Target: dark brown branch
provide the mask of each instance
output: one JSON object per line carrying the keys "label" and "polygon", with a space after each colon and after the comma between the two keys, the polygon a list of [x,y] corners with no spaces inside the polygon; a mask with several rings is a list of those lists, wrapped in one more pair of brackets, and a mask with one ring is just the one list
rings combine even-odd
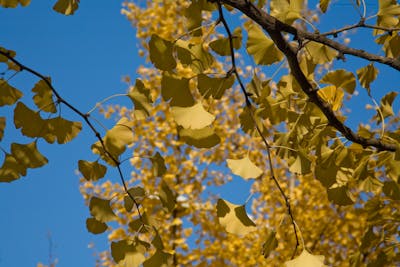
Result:
{"label": "dark brown branch", "polygon": [[365,138],[355,133],[348,127],[342,123],[332,110],[330,105],[323,100],[317,93],[317,92],[301,70],[297,57],[297,50],[288,43],[283,37],[282,32],[288,32],[293,34],[297,37],[299,37],[325,44],[337,50],[342,54],[350,54],[373,61],[381,62],[394,68],[400,71],[400,61],[393,59],[370,54],[364,51],[351,48],[336,42],[321,35],[299,30],[278,20],[252,4],[244,0],[230,1],[232,0],[221,0],[221,2],[232,6],[245,14],[264,29],[269,35],[279,49],[286,57],[288,61],[291,73],[300,85],[304,93],[309,97],[310,101],[317,105],[327,118],[330,125],[337,129],[340,133],[350,141],[361,145],[364,147],[372,146],[379,150],[392,151],[396,151],[396,145],[387,143],[375,138]]}
{"label": "dark brown branch", "polygon": [[116,166],[119,174],[120,179],[124,187],[125,192],[126,192],[135,205],[138,212],[139,217],[142,222],[142,216],[140,210],[140,204],[136,201],[134,197],[128,190],[125,180],[124,176],[121,169],[121,162],[117,159],[106,149],[104,141],[100,134],[89,119],[89,115],[82,112],[75,107],[67,101],[61,97],[61,96],[51,83],[45,76],[38,72],[26,66],[20,62],[4,51],[0,50],[0,54],[6,57],[20,68],[20,72],[25,70],[30,73],[44,81],[54,94],[56,98],[58,103],[61,103],[65,105],[71,110],[83,119],[90,128],[100,143],[105,153],[113,162]]}
{"label": "dark brown branch", "polygon": [[252,103],[244,85],[239,74],[237,70],[235,57],[234,52],[233,40],[233,36],[230,29],[228,24],[225,19],[222,8],[221,3],[217,0],[219,15],[218,21],[222,23],[228,35],[229,42],[230,46],[230,53],[232,66],[227,75],[231,75],[233,73],[238,81],[240,87],[243,94],[245,98],[246,107],[248,108],[256,129],[266,147],[267,154],[268,160],[268,164],[270,168],[271,177],[283,198],[284,199],[288,214],[290,217],[294,232],[296,240],[296,245],[292,255],[292,259],[296,255],[299,244],[299,239],[295,222],[289,198],[285,193],[283,189],[275,175],[272,161],[271,148],[269,143],[264,136],[259,126],[258,125],[252,110]]}

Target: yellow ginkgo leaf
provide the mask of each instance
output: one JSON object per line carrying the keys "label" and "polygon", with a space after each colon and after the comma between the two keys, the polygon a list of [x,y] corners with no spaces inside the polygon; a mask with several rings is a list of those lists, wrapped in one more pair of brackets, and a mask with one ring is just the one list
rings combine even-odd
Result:
{"label": "yellow ginkgo leaf", "polygon": [[80,0],[58,0],[56,4],[53,6],[53,10],[54,10],[59,13],[66,15],[73,15],[74,13],[78,8]]}
{"label": "yellow ginkgo leaf", "polygon": [[187,129],[200,129],[205,127],[211,124],[215,120],[215,116],[206,111],[201,103],[198,103],[191,107],[171,107],[172,113],[177,124]]}
{"label": "yellow ginkgo leaf", "polygon": [[89,207],[91,215],[97,220],[101,222],[108,222],[116,219],[117,218],[110,205],[110,200],[98,198],[93,196],[90,200]]}
{"label": "yellow ginkgo leaf", "polygon": [[285,266],[288,267],[324,267],[324,259],[325,257],[321,255],[313,255],[308,252],[304,249],[302,253],[299,256],[292,260],[288,261],[285,262]]}
{"label": "yellow ginkgo leaf", "polygon": [[316,42],[310,41],[312,42],[307,43],[305,47],[307,52],[308,52],[309,56],[313,61],[316,64],[323,64],[332,61],[337,55],[337,51],[334,50],[325,45]]}
{"label": "yellow ginkgo leaf", "polygon": [[236,205],[222,199],[218,199],[217,206],[217,215],[219,219],[219,223],[223,226],[228,233],[239,235],[245,235],[255,230],[256,229],[256,225],[248,216],[245,209],[245,205]]}
{"label": "yellow ginkgo leaf", "polygon": [[227,159],[227,164],[233,173],[245,179],[258,178],[263,172],[260,168],[255,165],[249,158],[247,155],[246,157],[245,157],[241,159]]}
{"label": "yellow ginkgo leaf", "polygon": [[212,127],[205,127],[201,129],[185,129],[183,128],[179,129],[179,137],[188,144],[194,146],[198,148],[210,148],[220,143],[220,137],[217,135]]}
{"label": "yellow ginkgo leaf", "polygon": [[112,129],[108,130],[104,138],[104,143],[106,148],[109,153],[114,156],[118,156],[124,152],[126,148],[126,146],[131,144],[134,140],[133,135],[132,124],[126,117],[122,117]]}
{"label": "yellow ginkgo leaf", "polygon": [[325,101],[329,103],[332,107],[332,111],[337,111],[341,106],[343,101],[344,93],[342,89],[336,87],[336,86],[330,85],[332,86],[327,86],[323,88],[318,91],[318,95]]}
{"label": "yellow ginkgo leaf", "polygon": [[8,105],[12,105],[13,104],[19,99],[23,96],[22,92],[15,88],[9,85],[7,81],[3,79],[0,79],[0,106]]}

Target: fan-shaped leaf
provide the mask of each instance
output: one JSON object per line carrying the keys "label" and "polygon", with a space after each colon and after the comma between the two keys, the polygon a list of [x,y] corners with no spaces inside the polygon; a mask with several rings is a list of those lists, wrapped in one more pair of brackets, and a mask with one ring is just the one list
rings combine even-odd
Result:
{"label": "fan-shaped leaf", "polygon": [[35,94],[33,97],[33,100],[35,104],[39,109],[44,111],[47,112],[55,113],[56,111],[56,107],[53,100],[53,94],[51,89],[44,80],[39,80],[41,81],[37,82],[32,90]]}
{"label": "fan-shaped leaf", "polygon": [[95,197],[91,197],[89,207],[91,215],[97,220],[101,222],[108,222],[116,219],[117,218],[110,206],[110,200],[103,199]]}
{"label": "fan-shaped leaf", "polygon": [[43,166],[48,163],[48,161],[46,157],[45,157],[37,150],[36,141],[33,142],[29,144],[22,144],[12,143],[11,146],[11,153],[14,158],[18,161],[18,163],[26,168],[38,168]]}
{"label": "fan-shaped leaf", "polygon": [[21,4],[21,6],[26,6],[30,4],[30,0],[1,0],[0,2],[0,6],[7,8],[14,8],[18,6],[18,4]]}
{"label": "fan-shaped leaf", "polygon": [[138,243],[134,244],[126,240],[122,240],[120,241],[111,243],[111,254],[115,262],[119,263],[119,267],[120,266],[139,267],[145,260],[144,254],[146,250],[144,246]]}
{"label": "fan-shaped leaf", "polygon": [[245,179],[257,178],[262,175],[263,171],[259,168],[250,160],[248,156],[244,157],[245,158],[234,160],[236,159],[227,159],[227,164],[228,166],[234,174],[238,175]]}
{"label": "fan-shaped leaf", "polygon": [[179,130],[179,134],[180,138],[186,142],[187,144],[192,145],[198,148],[210,148],[220,143],[220,137],[215,133],[213,128],[211,127],[204,127],[206,128],[198,129],[186,129],[182,128]]}
{"label": "fan-shaped leaf", "polygon": [[337,51],[334,50],[325,45],[315,42],[311,41],[305,45],[306,50],[309,54],[309,55],[315,64],[323,64],[329,62],[331,62],[337,55]]}
{"label": "fan-shaped leaf", "polygon": [[22,92],[8,84],[8,82],[6,80],[2,79],[0,79],[0,107],[2,106],[9,105],[13,105],[19,99],[23,96]]}
{"label": "fan-shaped leaf", "polygon": [[59,13],[66,15],[73,15],[76,10],[78,9],[80,0],[58,0],[56,4],[53,6],[53,10],[54,10]]}
{"label": "fan-shaped leaf", "polygon": [[155,67],[161,70],[166,70],[166,71],[174,69],[176,67],[176,63],[175,59],[173,55],[173,44],[169,41],[165,40],[157,35],[152,34],[149,44],[150,59],[152,63],[153,63]]}
{"label": "fan-shaped leaf", "polygon": [[131,145],[134,140],[133,136],[132,123],[126,117],[122,117],[112,129],[108,130],[104,138],[104,143],[107,151],[112,155],[116,157],[122,154],[125,150],[127,145]]}
{"label": "fan-shaped leaf", "polygon": [[46,126],[47,137],[45,136],[47,142],[48,140],[48,136],[50,136],[50,140],[55,139],[56,139],[59,144],[64,144],[70,141],[78,135],[82,128],[82,126],[81,122],[76,122],[67,120],[60,117],[50,119],[44,121]]}
{"label": "fan-shaped leaf", "polygon": [[370,94],[370,84],[377,78],[379,71],[374,65],[375,64],[371,63],[366,66],[357,70],[357,76],[361,86],[367,89],[368,94]]}
{"label": "fan-shaped leaf", "polygon": [[285,266],[288,267],[324,267],[324,259],[325,257],[321,255],[313,255],[308,252],[304,249],[302,253],[299,256],[292,260],[288,261],[285,262]]}
{"label": "fan-shaped leaf", "polygon": [[161,90],[162,96],[165,101],[171,100],[170,103],[171,106],[188,107],[193,106],[195,103],[192,95],[189,88],[189,79],[183,78],[179,78],[165,72],[162,76],[161,85]]}
{"label": "fan-shaped leaf", "polygon": [[129,195],[125,195],[124,198],[124,205],[125,209],[129,212],[131,211],[134,205],[134,203],[132,199],[131,200],[131,196],[134,198],[137,203],[140,203],[145,196],[145,190],[141,187],[137,186],[137,187],[130,188],[128,191]]}
{"label": "fan-shaped leaf", "polygon": [[172,266],[172,255],[168,253],[162,251],[158,249],[157,250],[154,255],[153,254],[150,258],[143,262],[143,267],[156,267],[154,266],[161,267],[165,267]]}
{"label": "fan-shaped leaf", "polygon": [[208,76],[204,74],[199,74],[198,77],[198,89],[200,93],[204,98],[208,98],[211,97],[215,99],[221,99],[222,95],[224,94],[225,90],[232,87],[235,80],[235,76],[231,75],[229,77],[219,78],[213,78]]}
{"label": "fan-shaped leaf", "polygon": [[210,67],[214,60],[213,56],[203,48],[203,44],[192,43],[189,41],[187,41],[180,39],[176,43],[176,47],[177,55],[179,59],[183,65],[188,65],[196,74],[202,73]]}
{"label": "fan-shaped leaf", "polygon": [[352,94],[353,94],[356,86],[356,82],[354,74],[343,69],[339,69],[339,70],[332,71],[328,73],[322,78],[320,82],[322,83],[331,84],[336,86],[336,88],[340,88],[344,89],[347,93]]}
{"label": "fan-shaped leaf", "polygon": [[97,220],[95,219],[97,218],[88,218],[86,221],[86,226],[88,231],[94,234],[98,234],[102,233],[106,231],[108,227],[107,224],[104,223]]}
{"label": "fan-shaped leaf", "polygon": [[134,88],[130,91],[128,95],[132,101],[134,105],[135,110],[134,113],[136,119],[141,119],[145,118],[150,115],[150,111],[152,107],[152,101],[149,89],[145,87],[142,81],[136,78],[136,82]]}
{"label": "fan-shaped leaf", "polygon": [[351,193],[346,185],[344,185],[340,186],[335,184],[327,190],[328,194],[328,199],[335,204],[342,206],[350,205],[354,203],[354,197]]}
{"label": "fan-shaped leaf", "polygon": [[156,152],[156,154],[152,156],[150,160],[151,160],[152,164],[153,172],[155,176],[162,176],[165,174],[166,170],[165,162],[163,158],[159,152]]}
{"label": "fan-shaped leaf", "polygon": [[107,170],[106,166],[100,164],[96,161],[92,162],[81,160],[78,161],[78,166],[79,170],[87,181],[96,181],[104,177]]}
{"label": "fan-shaped leaf", "polygon": [[215,116],[206,111],[201,103],[198,103],[191,107],[172,107],[171,110],[175,120],[177,124],[187,129],[200,129],[210,125],[214,120]]}
{"label": "fan-shaped leaf", "polygon": [[319,89],[317,93],[322,99],[331,105],[333,111],[337,111],[342,105],[344,94],[343,90],[332,85]]}
{"label": "fan-shaped leaf", "polygon": [[43,137],[47,134],[47,129],[46,125],[44,121],[37,112],[35,112],[30,109],[24,104],[22,102],[18,102],[14,110],[14,124],[17,129],[21,128],[21,133],[26,136],[31,137]]}
{"label": "fan-shaped leaf", "polygon": [[[222,38],[212,41],[209,45],[213,51],[222,56],[230,56],[231,54],[231,50],[229,40],[229,38],[225,37],[227,38]],[[240,27],[238,27],[232,32],[232,36],[233,48],[236,49],[240,49],[242,42],[242,31]]]}
{"label": "fan-shaped leaf", "polygon": [[26,174],[26,167],[25,167],[18,162],[12,155],[8,154],[6,154],[2,167],[0,169],[0,182],[11,182],[18,179],[21,175],[25,176]]}

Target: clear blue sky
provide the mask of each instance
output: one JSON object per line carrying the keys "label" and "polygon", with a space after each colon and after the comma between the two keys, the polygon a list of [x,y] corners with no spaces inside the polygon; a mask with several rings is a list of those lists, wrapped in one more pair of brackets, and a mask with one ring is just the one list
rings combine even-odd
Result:
{"label": "clear blue sky", "polygon": [[[28,8],[0,9],[1,30],[0,35],[0,46],[17,51],[18,60],[42,73],[51,76],[55,86],[64,98],[86,112],[99,100],[116,93],[125,93],[126,85],[120,81],[125,74],[135,78],[135,71],[141,60],[137,56],[135,33],[128,20],[120,14],[122,1],[81,1],[80,7],[75,15],[66,17],[52,11],[53,1],[33,0]],[[87,246],[92,241],[96,242],[98,250],[108,249],[106,235],[95,236],[87,232],[84,221],[90,214],[79,192],[78,177],[75,173],[78,159],[93,159],[89,147],[96,139],[85,126],[78,138],[66,145],[48,145],[40,140],[39,146],[50,162],[43,168],[28,171],[28,176],[9,184],[0,184],[0,209],[2,213],[0,220],[0,267],[36,266],[38,262],[48,263],[49,243],[46,234],[51,233],[53,245],[53,257],[59,260],[58,267],[83,266],[94,266],[95,260]],[[346,19],[353,18],[352,22],[357,22],[357,14],[347,1],[347,5],[338,5],[337,12],[322,21],[326,29],[341,25]],[[400,81],[400,75],[396,72],[391,71],[374,84],[373,94],[379,99],[388,90],[399,90],[398,86],[393,87],[394,81]],[[365,119],[364,106],[367,100],[365,92],[358,87],[361,96],[352,101],[354,112],[349,120],[354,128],[354,123]],[[13,78],[10,83],[25,92],[25,100],[31,98],[30,90],[36,81],[28,74],[22,73]],[[224,186],[221,194],[231,195],[231,192],[240,188],[239,197],[245,200],[249,192],[243,189],[243,182]],[[4,140],[0,145],[6,149],[11,141],[19,135],[12,135],[12,122],[10,118]],[[351,40],[358,47],[370,50],[371,44],[364,41],[365,35]],[[364,60],[354,62],[350,60],[340,65],[354,69],[367,64]],[[10,114],[11,109],[0,109],[0,116]],[[72,119],[77,119],[63,107],[64,115]],[[376,9],[377,5],[370,5],[369,11]],[[118,181],[117,176],[111,174],[111,179]],[[379,51],[373,48],[372,52]],[[385,72],[387,67],[380,71]]]}

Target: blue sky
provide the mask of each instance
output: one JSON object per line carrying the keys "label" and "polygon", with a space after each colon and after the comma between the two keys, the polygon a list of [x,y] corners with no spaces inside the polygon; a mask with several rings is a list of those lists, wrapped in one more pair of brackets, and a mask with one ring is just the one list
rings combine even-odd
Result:
{"label": "blue sky", "polygon": [[[66,17],[52,11],[53,2],[34,0],[28,8],[0,9],[0,18],[2,29],[0,33],[0,46],[17,51],[17,59],[43,74],[51,76],[54,85],[64,98],[84,111],[91,109],[96,102],[110,95],[125,92],[127,86],[120,80],[126,75],[136,78],[135,70],[142,60],[137,55],[137,47],[134,29],[128,20],[120,14],[122,1],[99,1],[95,3],[88,1],[82,1],[76,15]],[[9,184],[0,184],[0,208],[2,215],[0,222],[0,266],[36,266],[37,262],[47,263],[49,256],[49,246],[48,233],[51,233],[53,257],[59,260],[58,266],[94,266],[95,259],[87,245],[92,241],[96,242],[98,250],[108,249],[105,235],[95,236],[87,232],[84,221],[90,214],[79,192],[79,178],[75,173],[78,159],[93,159],[89,147],[96,139],[85,126],[78,138],[66,145],[48,145],[44,142],[39,142],[39,147],[49,160],[49,164],[37,170],[29,170],[27,176]],[[350,18],[357,23],[357,14],[351,5],[338,5],[334,14],[323,18],[322,24],[328,25],[329,30]],[[396,72],[390,71],[375,83],[373,93],[378,99],[389,90],[400,90],[393,86],[393,81],[399,81],[400,75]],[[365,119],[364,107],[367,100],[364,90],[359,88],[360,96],[351,102],[353,112],[349,121],[354,128],[354,123]],[[36,81],[30,74],[20,73],[9,82],[24,92],[26,101],[32,97],[30,91]],[[11,141],[21,138],[17,132],[12,130],[12,120],[8,120],[8,125],[4,140],[0,145],[6,149]],[[352,61],[350,56],[347,63],[338,62],[339,66],[354,69],[364,66],[369,62],[362,60]],[[222,195],[229,195],[232,191],[243,187],[243,181],[219,188]],[[364,49],[371,48],[371,44],[365,42],[366,34],[352,39],[352,44]],[[63,114],[69,119],[78,119],[63,107]],[[0,116],[11,114],[11,109],[2,108]],[[241,198],[246,199],[249,191],[240,189]],[[377,5],[372,5],[368,8],[372,14]],[[117,175],[111,175],[111,179],[118,181]],[[389,70],[381,67],[381,74]]]}

